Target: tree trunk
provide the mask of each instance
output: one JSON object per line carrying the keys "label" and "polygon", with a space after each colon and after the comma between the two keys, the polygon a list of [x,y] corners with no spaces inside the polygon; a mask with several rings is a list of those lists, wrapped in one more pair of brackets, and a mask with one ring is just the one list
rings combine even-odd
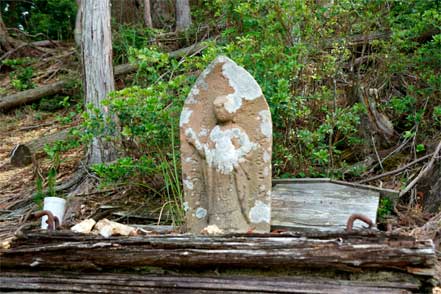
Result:
{"label": "tree trunk", "polygon": [[189,0],[176,0],[176,31],[179,31],[178,32],[187,30],[191,25],[192,24]]}
{"label": "tree trunk", "polygon": [[421,183],[417,184],[417,191],[422,193],[421,194],[424,206],[424,210],[431,213],[436,213],[440,212],[441,204],[441,161],[436,162],[428,172],[427,175],[422,178]]}
{"label": "tree trunk", "polygon": [[74,35],[75,43],[79,49],[81,46],[81,39],[82,23],[83,7],[82,2],[81,0],[77,0],[77,11],[75,23]]}
{"label": "tree trunk", "polygon": [[118,24],[139,24],[143,23],[143,16],[142,1],[138,0],[111,0],[111,8],[112,6],[111,13],[112,17],[116,22]]}
{"label": "tree trunk", "polygon": [[151,7],[150,0],[145,0],[143,1],[144,5],[143,10],[144,21],[147,28],[153,28],[153,26],[151,14]]}
{"label": "tree trunk", "polygon": [[7,29],[3,21],[1,11],[0,12],[0,52],[3,53],[9,51],[14,48],[14,45],[12,40],[8,33]]}
{"label": "tree trunk", "polygon": [[[107,97],[108,93],[114,90],[114,79],[112,63],[112,48],[111,29],[110,22],[111,18],[110,9],[110,0],[91,0],[83,2],[82,37],[82,49],[84,82],[83,86],[85,93],[85,101],[86,105],[92,104],[94,108],[98,109],[101,113],[105,122],[112,119],[106,107],[102,105],[102,101]],[[88,163],[89,165],[98,163],[109,162],[116,159],[116,149],[113,144],[100,138],[96,137],[93,140],[89,150]],[[92,114],[91,110],[88,111]]]}
{"label": "tree trunk", "polygon": [[158,28],[164,28],[169,31],[175,24],[175,1],[154,0],[150,0],[151,8],[151,12],[153,27]]}

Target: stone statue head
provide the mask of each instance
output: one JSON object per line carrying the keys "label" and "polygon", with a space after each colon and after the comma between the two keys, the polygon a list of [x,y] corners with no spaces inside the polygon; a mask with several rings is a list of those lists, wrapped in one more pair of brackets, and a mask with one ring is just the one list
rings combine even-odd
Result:
{"label": "stone statue head", "polygon": [[214,109],[214,113],[218,122],[223,123],[227,122],[234,121],[235,113],[236,112],[229,112],[225,106],[232,103],[231,99],[227,96],[217,96],[213,102]]}

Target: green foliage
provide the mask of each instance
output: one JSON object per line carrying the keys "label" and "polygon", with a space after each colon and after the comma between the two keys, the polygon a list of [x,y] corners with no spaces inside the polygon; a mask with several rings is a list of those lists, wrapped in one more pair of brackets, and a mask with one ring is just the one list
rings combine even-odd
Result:
{"label": "green foliage", "polygon": [[441,106],[436,106],[435,108],[434,106],[432,117],[437,125],[437,126],[441,126]]}
{"label": "green foliage", "polygon": [[425,145],[423,144],[419,144],[414,148],[416,148],[416,152],[421,152],[425,151]]}
{"label": "green foliage", "polygon": [[32,81],[33,73],[33,69],[30,65],[32,61],[30,58],[19,58],[15,59],[6,59],[1,63],[12,68],[13,70],[9,75],[11,84],[16,90],[21,91],[33,88],[34,86]]}
{"label": "green foliage", "polygon": [[44,201],[45,194],[43,190],[43,180],[41,177],[37,177],[36,182],[36,192],[33,198],[34,203],[38,205],[40,207],[42,207],[43,199]]}
{"label": "green foliage", "polygon": [[392,215],[394,207],[393,202],[388,198],[384,198],[384,197],[380,199],[380,201],[378,211],[378,217],[380,221],[384,221],[388,216]]}
{"label": "green foliage", "polygon": [[[80,146],[80,141],[78,140],[79,132],[75,127],[70,133],[67,139],[62,141],[57,141],[50,144],[45,145],[43,149],[49,159],[50,163],[47,173],[44,177],[38,176],[36,179],[36,194],[33,200],[37,205],[41,206],[44,197],[58,197],[61,195],[57,195],[56,186],[56,181],[59,169],[63,161],[62,157],[62,153],[74,148]],[[45,189],[42,188],[45,186]]]}
{"label": "green foliage", "polygon": [[47,39],[47,38],[59,40],[72,39],[77,7],[75,0],[33,0],[31,1],[1,1],[2,16],[5,23],[8,27],[12,27],[19,28],[30,34],[35,35],[36,39]]}
{"label": "green foliage", "polygon": [[135,26],[121,25],[113,23],[112,27],[117,28],[112,31],[112,41],[114,60],[114,64],[121,64],[128,63],[131,50],[144,48],[150,44],[155,35],[158,31],[153,29],[149,29],[142,26]]}

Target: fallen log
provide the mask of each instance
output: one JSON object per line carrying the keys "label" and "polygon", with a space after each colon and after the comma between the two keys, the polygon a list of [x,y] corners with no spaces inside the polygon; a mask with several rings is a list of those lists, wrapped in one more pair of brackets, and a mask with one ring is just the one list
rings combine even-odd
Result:
{"label": "fallen log", "polygon": [[36,88],[20,92],[4,97],[0,97],[0,112],[4,112],[22,105],[34,102],[44,97],[54,95],[62,92],[62,90],[68,85],[67,81],[59,81],[54,83]]}
{"label": "fallen log", "polygon": [[71,293],[193,293],[284,293],[351,293],[378,294],[411,293],[419,289],[418,283],[412,282],[356,281],[311,277],[278,277],[246,276],[218,276],[174,275],[161,276],[142,273],[138,274],[95,273],[83,274],[72,272],[55,273],[51,272],[13,272],[3,271],[0,280],[0,291],[32,291],[32,293],[45,293],[53,291],[67,291]]}
{"label": "fallen log", "polygon": [[[63,92],[64,88],[68,85],[68,81],[59,81],[54,83],[33,89],[28,90],[16,93],[8,96],[0,97],[0,112],[5,112],[23,105],[37,101],[42,98],[48,96],[54,95]],[[193,45],[185,48],[179,49],[175,51],[169,53],[170,57],[174,58],[181,57],[192,54],[196,53],[202,50],[207,47],[202,43],[197,43]],[[114,75],[116,76],[128,74],[137,71],[137,65],[127,64],[119,65],[114,67]]]}
{"label": "fallen log", "polygon": [[17,144],[14,148],[10,153],[10,161],[11,165],[17,167],[21,167],[26,166],[32,163],[33,155],[42,150],[46,144],[50,144],[59,141],[65,140],[68,136],[71,128],[67,128],[55,133],[30,141],[31,142]]}
{"label": "fallen log", "polygon": [[168,268],[213,268],[222,267],[257,268],[319,268],[342,270],[355,273],[361,269],[392,270],[430,276],[434,274],[435,251],[432,240],[419,241],[409,237],[370,232],[366,233],[303,234],[236,235],[212,237],[204,236],[176,235],[132,237],[123,238],[113,237],[107,239],[98,236],[73,234],[69,232],[51,232],[51,234],[43,233],[24,233],[11,244],[10,249],[0,250],[0,266],[3,270],[7,268],[31,268],[35,269],[46,268],[71,269],[118,269],[149,266]]}

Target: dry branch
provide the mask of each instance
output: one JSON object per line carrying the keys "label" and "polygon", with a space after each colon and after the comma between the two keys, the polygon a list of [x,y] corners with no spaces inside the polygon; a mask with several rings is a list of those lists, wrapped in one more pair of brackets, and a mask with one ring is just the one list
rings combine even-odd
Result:
{"label": "dry branch", "polygon": [[423,167],[417,177],[412,180],[400,193],[400,197],[404,195],[408,192],[416,185],[418,181],[422,178],[432,169],[436,159],[438,157],[441,150],[441,140],[438,144],[436,149],[432,156],[431,160],[429,161],[427,165]]}
{"label": "dry branch", "polygon": [[433,155],[433,153],[431,153],[415,160],[397,169],[385,173],[379,174],[381,175],[374,176],[370,178],[359,181],[358,183],[361,184],[376,180],[382,178],[393,175],[397,174],[420,162],[425,160]]}

